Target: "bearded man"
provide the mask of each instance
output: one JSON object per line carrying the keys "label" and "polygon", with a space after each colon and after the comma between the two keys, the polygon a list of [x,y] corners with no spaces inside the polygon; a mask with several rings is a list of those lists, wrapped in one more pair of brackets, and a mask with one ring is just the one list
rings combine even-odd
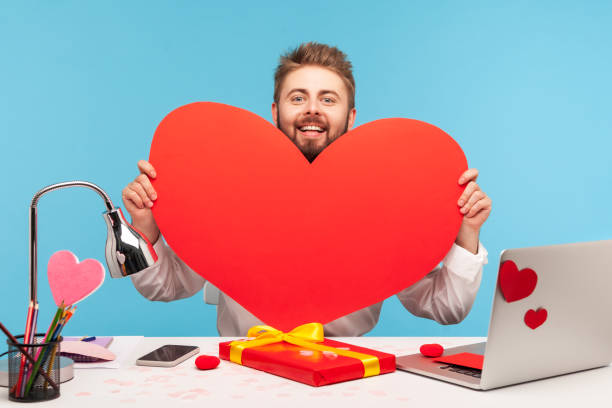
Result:
{"label": "bearded man", "polygon": [[[300,150],[311,163],[322,150],[353,127],[356,115],[355,102],[355,83],[350,62],[344,53],[335,47],[317,43],[305,43],[281,57],[275,73],[274,98],[272,105],[272,117],[275,124]],[[477,169],[468,169],[459,177],[458,184],[467,186],[457,202],[463,220],[455,242],[441,264],[420,280],[397,294],[404,307],[415,315],[435,320],[442,324],[453,324],[462,321],[471,309],[480,284],[483,266],[487,261],[487,251],[479,241],[479,231],[491,212],[491,200],[476,183],[478,173]],[[200,291],[206,282],[204,278],[192,270],[164,243],[150,209],[158,196],[149,179],[157,177],[152,163],[142,160],[137,163],[141,174],[122,191],[124,206],[132,218],[133,225],[147,236],[159,256],[158,261],[149,268],[131,276],[132,282],[141,294],[151,300],[168,301],[189,297]],[[266,323],[259,320],[227,295],[219,293],[217,327],[221,336],[244,337],[250,327]],[[326,336],[360,336],[371,330],[378,321],[383,301],[375,304],[323,325]]]}

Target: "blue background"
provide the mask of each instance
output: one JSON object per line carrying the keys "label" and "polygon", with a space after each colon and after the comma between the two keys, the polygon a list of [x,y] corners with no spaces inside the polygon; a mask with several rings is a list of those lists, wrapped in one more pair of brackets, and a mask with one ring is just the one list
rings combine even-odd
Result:
{"label": "blue background", "polygon": [[[280,53],[305,41],[315,40],[340,47],[353,61],[357,88],[357,125],[384,117],[410,117],[433,123],[451,134],[462,146],[471,166],[481,170],[480,185],[493,199],[493,211],[480,236],[491,254],[472,313],[459,325],[445,326],[409,315],[394,297],[385,302],[380,322],[370,335],[486,336],[499,253],[503,248],[606,239],[612,229],[610,212],[612,109],[611,3],[594,1],[432,2],[278,2],[154,2],[146,1],[82,2],[4,2],[0,8],[0,159],[2,236],[0,282],[1,321],[13,332],[22,333],[28,298],[28,208],[34,192],[46,185],[76,178],[98,183],[121,207],[121,189],[137,175],[136,161],[147,156],[155,127],[174,108],[194,101],[209,100],[246,108],[269,120],[274,70]],[[81,303],[65,334],[85,335],[216,336],[216,307],[204,304],[200,295],[167,304],[149,301],[139,295],[129,280],[107,278],[101,289]],[[103,259],[106,230],[101,214],[104,208],[98,196],[90,190],[75,189],[48,194],[39,202],[39,327],[46,328],[54,309],[44,269],[52,252],[69,248],[81,258]]]}

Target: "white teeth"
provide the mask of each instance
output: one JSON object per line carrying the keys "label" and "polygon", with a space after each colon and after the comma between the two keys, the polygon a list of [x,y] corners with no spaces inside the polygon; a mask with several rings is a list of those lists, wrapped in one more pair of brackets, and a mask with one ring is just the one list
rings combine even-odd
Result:
{"label": "white teeth", "polygon": [[323,130],[323,129],[317,126],[308,125],[310,126],[305,126],[300,128],[301,131],[307,131],[312,130],[322,132]]}

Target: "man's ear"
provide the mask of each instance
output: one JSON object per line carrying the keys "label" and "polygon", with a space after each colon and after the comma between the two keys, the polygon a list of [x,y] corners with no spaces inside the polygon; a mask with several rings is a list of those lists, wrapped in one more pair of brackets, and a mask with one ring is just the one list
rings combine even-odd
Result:
{"label": "man's ear", "polygon": [[278,108],[276,103],[274,102],[273,102],[271,107],[272,117],[274,123],[277,128],[278,126]]}
{"label": "man's ear", "polygon": [[350,130],[353,128],[356,116],[356,109],[354,108],[352,108],[349,113],[348,118],[348,130]]}

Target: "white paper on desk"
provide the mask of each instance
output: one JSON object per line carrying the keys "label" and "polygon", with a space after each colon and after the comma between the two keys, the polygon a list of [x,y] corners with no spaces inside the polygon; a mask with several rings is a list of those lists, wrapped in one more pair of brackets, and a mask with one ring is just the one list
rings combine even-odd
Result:
{"label": "white paper on desk", "polygon": [[133,351],[144,337],[145,336],[114,336],[112,341],[108,348],[108,350],[112,351],[116,356],[115,360],[97,363],[75,363],[73,367],[77,369],[86,368],[108,368],[113,369],[120,368]]}

